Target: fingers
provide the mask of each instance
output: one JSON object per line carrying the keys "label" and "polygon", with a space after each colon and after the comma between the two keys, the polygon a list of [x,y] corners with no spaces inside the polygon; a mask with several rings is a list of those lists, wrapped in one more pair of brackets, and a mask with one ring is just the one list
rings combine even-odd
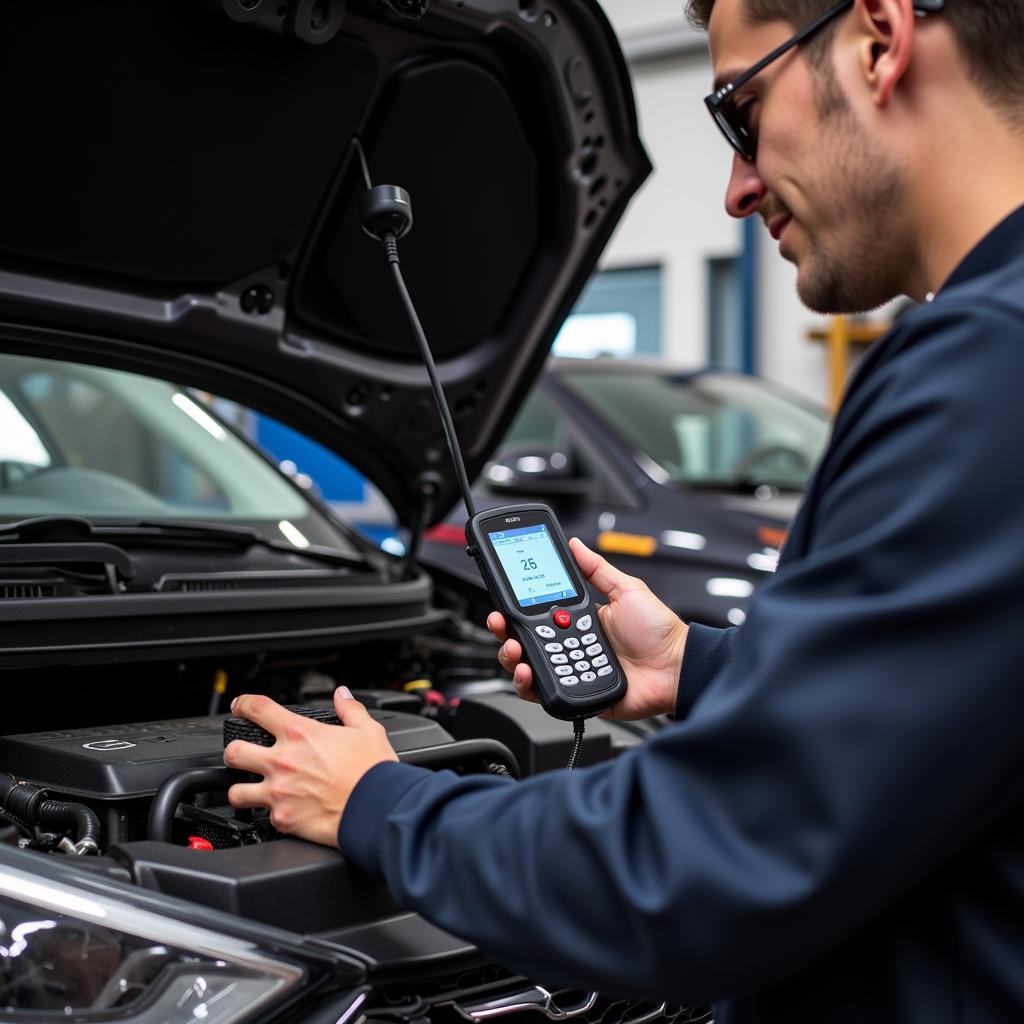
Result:
{"label": "fingers", "polygon": [[271,756],[270,749],[251,743],[239,740],[234,740],[225,747],[223,757],[225,765],[244,771],[252,772],[261,775],[265,775],[269,766]]}
{"label": "fingers", "polygon": [[532,672],[528,665],[524,664],[519,664],[516,668],[513,677],[513,683],[518,696],[522,699],[537,703],[539,699],[533,686],[532,676]]}
{"label": "fingers", "polygon": [[336,689],[334,696],[334,706],[340,722],[344,726],[358,728],[376,724],[366,707],[354,698],[347,687],[343,686]]}
{"label": "fingers", "polygon": [[641,581],[618,570],[605,559],[593,551],[577,538],[572,538],[569,542],[570,549],[579,567],[588,581],[602,593],[613,600],[627,592],[646,587]]}
{"label": "fingers", "polygon": [[291,721],[302,716],[296,715],[265,695],[244,694],[232,701],[231,710],[234,715],[245,718],[263,728],[276,737],[281,736]]}
{"label": "fingers", "polygon": [[250,808],[259,808],[269,806],[266,783],[242,783],[231,786],[228,791],[228,799],[231,806],[237,809]]}
{"label": "fingers", "polygon": [[518,641],[509,639],[499,648],[498,655],[499,662],[504,669],[509,672],[514,672],[521,661],[522,657],[522,648]]}
{"label": "fingers", "polygon": [[504,618],[500,613],[495,611],[488,616],[486,623],[487,627],[502,644],[507,638],[507,628]]}

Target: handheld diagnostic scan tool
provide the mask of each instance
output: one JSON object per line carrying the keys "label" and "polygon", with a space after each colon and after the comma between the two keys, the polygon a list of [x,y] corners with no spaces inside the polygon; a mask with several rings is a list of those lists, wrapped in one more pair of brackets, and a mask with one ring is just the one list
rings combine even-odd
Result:
{"label": "handheld diagnostic scan tool", "polygon": [[619,702],[626,692],[625,677],[600,626],[597,608],[579,572],[553,512],[542,504],[527,504],[488,510],[472,516],[466,528],[470,554],[475,558],[488,592],[506,621],[509,632],[522,646],[524,661],[532,668],[535,690],[544,709],[554,717],[565,720],[592,717]]}

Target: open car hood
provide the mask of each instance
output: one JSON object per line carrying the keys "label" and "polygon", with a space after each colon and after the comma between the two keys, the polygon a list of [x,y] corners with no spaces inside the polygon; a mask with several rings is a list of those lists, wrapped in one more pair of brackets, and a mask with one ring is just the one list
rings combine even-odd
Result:
{"label": "open car hood", "polygon": [[400,245],[404,272],[433,348],[471,476],[479,471],[538,373],[554,338],[630,199],[648,173],[625,63],[606,18],[590,0],[57,0],[56,4],[16,4],[4,12],[0,70],[8,103],[0,183],[0,349],[146,372],[233,398],[292,425],[344,456],[383,490],[402,519],[440,519],[458,493],[429,385],[379,244],[364,234],[358,210],[364,187],[351,137],[360,135],[374,183],[400,185],[411,193],[416,224]]}

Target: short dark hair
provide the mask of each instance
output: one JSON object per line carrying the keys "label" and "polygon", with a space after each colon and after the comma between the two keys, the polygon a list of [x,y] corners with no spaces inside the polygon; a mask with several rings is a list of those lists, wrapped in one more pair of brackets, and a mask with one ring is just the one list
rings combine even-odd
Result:
{"label": "short dark hair", "polygon": [[[1016,122],[1024,122],[1024,2],[1020,0],[946,0],[945,10],[938,16],[946,19],[959,43],[970,76],[982,92],[995,104],[1006,109]],[[797,28],[830,9],[837,0],[743,0],[747,15],[755,22],[783,20]],[[686,17],[695,28],[707,29],[716,0],[686,0]]]}

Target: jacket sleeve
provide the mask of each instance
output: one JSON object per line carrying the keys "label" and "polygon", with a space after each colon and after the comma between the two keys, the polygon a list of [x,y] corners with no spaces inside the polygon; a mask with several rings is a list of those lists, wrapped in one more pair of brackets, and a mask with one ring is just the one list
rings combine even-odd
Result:
{"label": "jacket sleeve", "polygon": [[680,677],[675,716],[679,721],[688,715],[699,697],[724,668],[732,654],[738,630],[734,627],[722,629],[690,622]]}
{"label": "jacket sleeve", "polygon": [[1019,614],[1024,563],[1024,480],[1019,468],[1024,360],[1019,328],[992,312],[973,317],[953,311],[876,370],[824,463],[808,510],[815,540],[809,556],[794,556],[756,596],[727,664],[684,720],[616,760],[584,770],[543,774],[516,784],[383,764],[369,773],[356,789],[339,831],[342,850],[386,879],[397,900],[540,983],[686,1003],[703,1002],[766,984],[797,971],[867,924],[1024,798],[1020,712],[1024,635]]}

